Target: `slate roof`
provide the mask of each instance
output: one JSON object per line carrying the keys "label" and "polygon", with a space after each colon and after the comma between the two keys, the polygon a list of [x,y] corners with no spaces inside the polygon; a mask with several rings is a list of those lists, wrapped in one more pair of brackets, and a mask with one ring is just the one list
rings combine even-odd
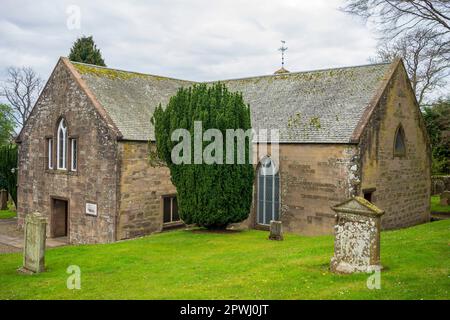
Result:
{"label": "slate roof", "polygon": [[[279,129],[281,143],[350,143],[352,135],[365,111],[388,75],[390,64],[374,64],[364,66],[350,67],[304,72],[297,72],[221,81],[232,91],[242,91],[244,99],[250,106],[252,114],[252,125],[254,129]],[[150,117],[155,107],[161,103],[163,107],[180,86],[192,86],[194,82],[106,68],[72,62],[86,84],[113,121],[125,140],[154,140]],[[260,142],[265,139],[257,138]]]}

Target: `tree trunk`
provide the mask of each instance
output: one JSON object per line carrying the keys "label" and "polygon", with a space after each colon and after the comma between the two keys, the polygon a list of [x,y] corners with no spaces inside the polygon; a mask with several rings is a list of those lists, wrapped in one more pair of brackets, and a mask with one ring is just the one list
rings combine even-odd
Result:
{"label": "tree trunk", "polygon": [[0,210],[6,210],[8,207],[7,203],[8,201],[8,192],[5,190],[0,190]]}

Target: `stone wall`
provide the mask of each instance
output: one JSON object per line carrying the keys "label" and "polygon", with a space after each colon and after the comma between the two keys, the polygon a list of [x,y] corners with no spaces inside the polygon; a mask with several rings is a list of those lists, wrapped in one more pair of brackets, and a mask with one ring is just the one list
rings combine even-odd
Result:
{"label": "stone wall", "polygon": [[[420,111],[417,105],[404,68],[400,65],[382,97],[380,104],[376,107],[363,135],[360,142],[362,167],[362,184],[358,194],[363,195],[363,189],[374,190],[371,202],[386,212],[382,220],[382,228],[387,229],[405,227],[429,221],[430,213],[430,150],[427,136]],[[406,155],[402,157],[394,157],[394,139],[399,123],[404,127],[406,142]]]}
{"label": "stone wall", "polygon": [[432,195],[438,195],[442,193],[444,191],[450,191],[450,176],[432,176]]}
{"label": "stone wall", "polygon": [[[69,207],[68,211],[69,221],[68,225],[69,241],[73,243],[87,243],[110,242],[115,241],[116,195],[117,159],[117,145],[116,138],[80,87],[62,61],[60,60],[21,134],[21,142],[19,148],[18,205],[18,224],[23,226],[25,216],[31,212],[38,211],[45,215],[49,221],[47,234],[51,236],[52,219],[51,214],[51,198],[67,199]],[[66,170],[47,169],[46,137],[55,137],[58,123],[61,117],[65,117],[68,128],[68,135],[78,138],[78,172],[70,172]],[[86,202],[96,203],[98,207],[98,217],[85,215],[85,208]]]}
{"label": "stone wall", "polygon": [[132,238],[163,230],[162,196],[167,195],[175,194],[176,190],[170,180],[170,173],[168,167],[153,167],[149,165],[148,158],[148,143],[144,142],[132,142],[124,141],[119,143],[120,170],[119,191],[119,208],[118,239]]}
{"label": "stone wall", "polygon": [[[354,145],[304,144],[280,144],[279,155],[281,202],[281,219],[285,231],[308,235],[331,234],[334,228],[335,214],[330,207],[343,201],[355,194],[359,182],[357,149]],[[246,222],[249,227],[256,227],[256,207],[255,202],[258,190],[255,186],[254,198],[251,216]]]}

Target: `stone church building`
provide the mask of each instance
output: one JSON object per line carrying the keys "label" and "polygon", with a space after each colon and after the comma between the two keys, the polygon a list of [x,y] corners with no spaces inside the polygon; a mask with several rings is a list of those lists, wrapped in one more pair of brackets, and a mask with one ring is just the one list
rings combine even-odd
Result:
{"label": "stone church building", "polygon": [[[241,91],[252,112],[252,126],[256,129],[280,129],[279,157],[276,161],[268,154],[255,168],[254,200],[250,216],[242,225],[254,228],[266,228],[272,219],[281,219],[286,231],[307,235],[327,234],[332,232],[335,221],[334,214],[330,207],[352,196],[363,196],[386,212],[381,222],[384,229],[405,227],[429,221],[430,208],[430,147],[421,114],[401,59],[389,64],[379,64],[305,72],[282,72],[271,75],[223,81],[231,91]],[[149,141],[154,142],[154,134],[150,119],[153,110],[161,102],[164,106],[180,86],[191,86],[194,82],[70,62],[67,58],[60,58],[30,116],[17,139],[19,146],[18,209],[19,225],[23,225],[25,216],[36,210],[48,216],[48,236],[53,237],[67,237],[70,243],[104,243],[148,234],[183,224],[179,217],[175,188],[171,183],[168,168],[148,165]],[[262,146],[269,141],[255,141],[254,149]],[[270,171],[268,175],[261,175],[262,170]]]}

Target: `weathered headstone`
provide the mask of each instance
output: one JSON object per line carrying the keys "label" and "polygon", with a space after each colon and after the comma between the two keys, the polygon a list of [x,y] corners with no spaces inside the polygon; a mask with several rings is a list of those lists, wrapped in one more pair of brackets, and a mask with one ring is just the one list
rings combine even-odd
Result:
{"label": "weathered headstone", "polygon": [[380,260],[380,240],[381,218],[384,212],[368,201],[360,197],[355,197],[331,208],[336,212],[334,255],[331,261],[331,271],[339,273],[369,272],[381,269]]}
{"label": "weathered headstone", "polygon": [[45,259],[46,231],[47,219],[39,213],[35,212],[27,215],[25,221],[25,231],[23,259],[23,267],[19,269],[20,272],[29,273],[39,273],[44,271],[45,267]]}
{"label": "weathered headstone", "polygon": [[283,236],[282,223],[281,221],[273,221],[273,219],[270,223],[270,232],[269,239],[272,240],[283,240]]}
{"label": "weathered headstone", "polygon": [[445,206],[449,206],[450,204],[450,191],[444,191],[440,196],[440,205]]}
{"label": "weathered headstone", "polygon": [[434,178],[432,184],[432,195],[438,195],[445,191],[446,187],[445,186],[444,180],[443,182],[441,179]]}
{"label": "weathered headstone", "polygon": [[8,192],[5,190],[0,190],[0,210],[6,210],[8,207],[7,203],[8,201]]}

